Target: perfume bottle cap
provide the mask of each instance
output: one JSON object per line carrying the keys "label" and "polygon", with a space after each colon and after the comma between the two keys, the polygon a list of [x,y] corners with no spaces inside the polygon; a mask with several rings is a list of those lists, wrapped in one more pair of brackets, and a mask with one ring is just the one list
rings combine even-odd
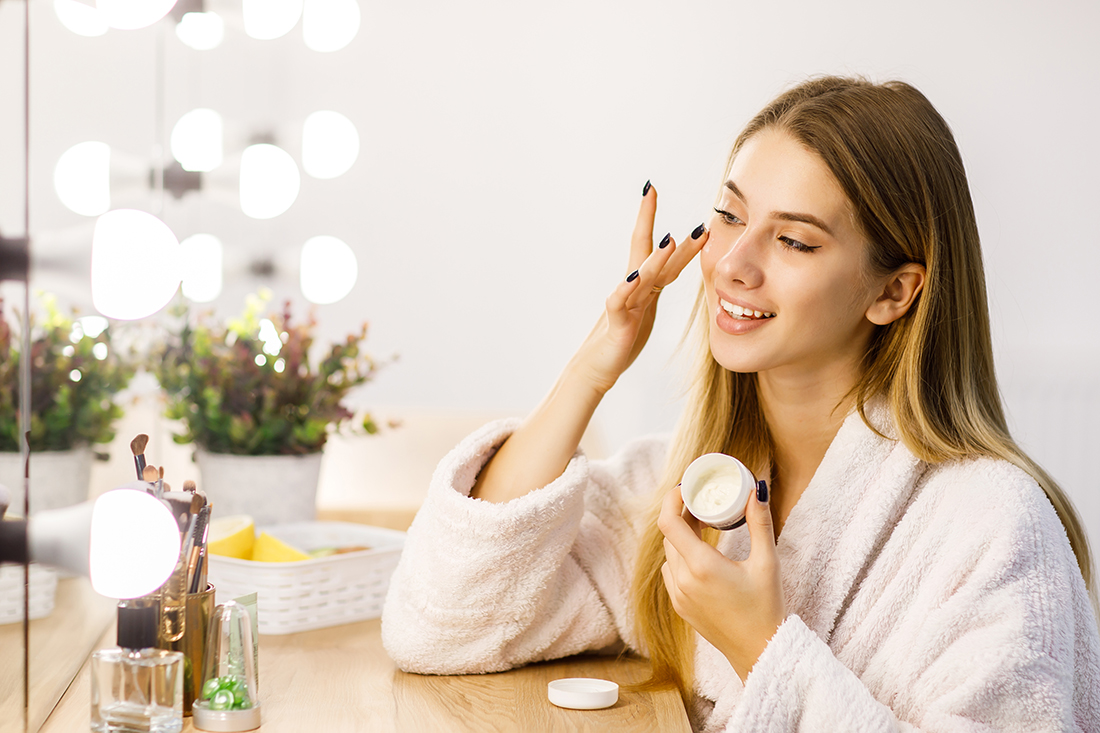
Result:
{"label": "perfume bottle cap", "polygon": [[140,606],[129,602],[123,602],[118,605],[117,628],[117,646],[128,649],[143,649],[157,646],[158,632],[159,608],[155,605]]}

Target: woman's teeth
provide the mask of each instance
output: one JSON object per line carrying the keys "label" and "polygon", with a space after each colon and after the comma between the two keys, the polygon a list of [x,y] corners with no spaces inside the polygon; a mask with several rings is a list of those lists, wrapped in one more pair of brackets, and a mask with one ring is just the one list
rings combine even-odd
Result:
{"label": "woman's teeth", "polygon": [[775,316],[775,313],[746,309],[738,305],[732,304],[724,300],[720,300],[720,304],[723,309],[734,318],[745,320],[753,319],[770,318]]}

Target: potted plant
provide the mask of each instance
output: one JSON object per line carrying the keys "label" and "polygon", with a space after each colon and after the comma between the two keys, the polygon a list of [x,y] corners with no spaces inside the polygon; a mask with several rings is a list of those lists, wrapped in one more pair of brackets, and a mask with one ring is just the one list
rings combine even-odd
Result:
{"label": "potted plant", "polygon": [[193,317],[184,306],[173,311],[181,322],[152,353],[152,370],[167,396],[166,416],[179,420],[183,431],[172,437],[178,443],[195,445],[202,485],[220,515],[250,514],[258,524],[313,519],[322,450],[330,433],[341,428],[371,434],[378,431],[369,414],[351,428],[352,413],[342,402],[351,390],[371,380],[378,367],[363,350],[368,325],[331,346],[317,362],[310,361],[316,318],[297,323],[292,317],[289,300],[280,312],[261,317],[270,295],[249,296],[243,315],[224,324],[208,313]]}
{"label": "potted plant", "polygon": [[[113,399],[126,386],[136,370],[134,362],[112,343],[109,321],[98,316],[78,319],[75,311],[70,315],[61,314],[53,295],[39,294],[46,316],[41,324],[31,317],[31,401],[30,434],[32,499],[30,508],[35,511],[67,506],[88,499],[93,445],[108,443],[115,437],[115,422],[122,416],[123,410]],[[13,510],[22,510],[23,465],[20,457],[19,382],[21,355],[21,336],[4,318],[0,317],[0,481],[13,492]]]}

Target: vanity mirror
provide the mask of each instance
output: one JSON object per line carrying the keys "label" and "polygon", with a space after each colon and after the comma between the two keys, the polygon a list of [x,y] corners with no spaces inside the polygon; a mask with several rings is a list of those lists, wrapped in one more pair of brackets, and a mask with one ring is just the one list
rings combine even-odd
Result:
{"label": "vanity mirror", "polygon": [[[29,273],[0,285],[4,313],[18,345],[32,312],[40,325],[48,318],[43,303],[53,299],[60,314],[74,319],[72,346],[97,327],[80,319],[111,317],[111,334],[138,352],[160,336],[166,303],[180,297],[227,314],[239,312],[244,296],[266,286],[278,303],[290,298],[304,314],[309,303],[329,304],[346,297],[357,280],[356,221],[336,224],[325,214],[339,204],[339,189],[355,176],[360,143],[357,126],[335,96],[312,82],[331,56],[355,41],[362,20],[358,0],[270,2],[246,0],[0,0],[0,177],[0,272],[21,268]],[[0,624],[0,732],[38,731],[93,649],[114,643],[106,633],[114,618],[115,600],[94,593],[88,580],[33,566],[5,565],[0,591],[23,594],[25,572],[30,574],[31,620]],[[115,396],[126,408],[112,442],[86,444],[80,467],[60,469],[61,480],[73,485],[76,500],[92,498],[135,477],[129,442],[138,432],[151,435],[146,454],[174,483],[199,478],[189,448],[173,444],[155,380],[141,373]],[[0,483],[18,481],[24,464],[30,462],[29,517],[46,508],[43,488],[54,452],[36,444],[19,455],[8,449],[9,472],[0,453]],[[28,394],[33,375],[0,370],[2,394]],[[76,368],[46,391],[54,393],[87,379]],[[152,13],[141,18],[124,15],[128,8]]]}

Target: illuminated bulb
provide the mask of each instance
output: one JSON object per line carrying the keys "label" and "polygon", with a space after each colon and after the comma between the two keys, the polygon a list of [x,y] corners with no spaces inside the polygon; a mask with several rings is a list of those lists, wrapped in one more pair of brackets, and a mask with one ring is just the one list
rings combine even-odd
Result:
{"label": "illuminated bulb", "polygon": [[257,366],[264,366],[266,363],[266,357],[262,354],[256,356],[254,360]]}
{"label": "illuminated bulb", "polygon": [[314,304],[329,304],[337,302],[350,293],[357,279],[357,260],[350,247],[341,240],[330,236],[316,236],[306,241],[302,248],[300,267],[300,287],[305,298]]}
{"label": "illuminated bulb", "polygon": [[103,35],[109,30],[107,20],[98,9],[78,0],[54,0],[54,10],[59,20],[65,28],[78,35],[88,37],[95,37]]}
{"label": "illuminated bulb", "polygon": [[123,30],[133,30],[147,27],[163,18],[174,6],[177,0],[96,0],[96,7],[104,16],[108,25],[112,28]]}
{"label": "illuminated bulb", "polygon": [[195,234],[182,241],[180,245],[181,254],[184,265],[182,288],[183,296],[194,302],[204,303],[214,301],[221,292],[223,284],[223,250],[221,241],[212,234]]}
{"label": "illuminated bulb", "polygon": [[305,0],[302,18],[304,43],[307,47],[318,52],[332,52],[342,49],[352,41],[359,30],[361,19],[361,13],[357,0]]}
{"label": "illuminated bulb", "polygon": [[173,157],[180,163],[184,170],[206,172],[213,170],[222,163],[223,127],[221,116],[213,109],[197,108],[183,115],[176,123],[172,130],[170,144]]}
{"label": "illuminated bulb", "polygon": [[103,494],[96,501],[92,512],[89,549],[89,575],[95,592],[114,598],[134,598],[146,595],[161,586],[172,572],[180,553],[180,537],[178,527],[168,507],[152,495],[133,489],[118,489]]}
{"label": "illuminated bulb", "polygon": [[108,328],[109,323],[105,317],[91,315],[79,318],[74,325],[74,331],[77,324],[79,324],[82,333],[90,338],[95,338]]}
{"label": "illuminated bulb", "polygon": [[101,361],[106,359],[108,355],[108,346],[104,343],[101,342],[94,344],[92,349],[93,355],[96,359]]}
{"label": "illuminated bulb", "polygon": [[259,40],[269,40],[278,38],[288,33],[296,24],[302,13],[302,0],[243,0],[243,16],[245,32],[249,37]]}
{"label": "illuminated bulb", "polygon": [[294,202],[300,189],[300,174],[293,158],[279,147],[269,144],[256,144],[248,147],[242,153],[240,173],[240,203],[244,214],[257,219],[269,219],[284,213]]}
{"label": "illuminated bulb", "polygon": [[76,369],[70,370],[69,376],[70,380],[74,382],[79,382],[82,376],[80,371]]}
{"label": "illuminated bulb", "polygon": [[54,170],[54,186],[59,198],[65,206],[76,213],[86,216],[98,216],[110,209],[110,148],[105,142],[88,141],[73,146],[60,156]]}
{"label": "illuminated bulb", "polygon": [[278,373],[283,373],[285,369],[285,360],[282,358],[280,358],[275,361],[273,366],[274,370]]}
{"label": "illuminated bulb", "polygon": [[121,209],[109,212],[98,219],[92,236],[91,281],[93,305],[105,317],[127,320],[139,319],[155,313],[170,301],[181,283],[179,244],[171,230],[157,217],[142,211]]}
{"label": "illuminated bulb", "polygon": [[302,141],[302,165],[308,174],[318,179],[328,179],[336,177],[347,171],[357,159],[360,146],[358,134],[354,125],[348,118],[334,111],[317,111],[307,117],[303,126]]}
{"label": "illuminated bulb", "polygon": [[262,319],[260,323],[260,328],[258,337],[263,343],[262,349],[264,353],[274,356],[278,355],[282,346],[282,342],[279,333],[270,319]]}
{"label": "illuminated bulb", "polygon": [[220,45],[224,38],[224,22],[218,14],[211,12],[186,12],[176,26],[176,35],[187,46],[195,50],[211,50]]}

